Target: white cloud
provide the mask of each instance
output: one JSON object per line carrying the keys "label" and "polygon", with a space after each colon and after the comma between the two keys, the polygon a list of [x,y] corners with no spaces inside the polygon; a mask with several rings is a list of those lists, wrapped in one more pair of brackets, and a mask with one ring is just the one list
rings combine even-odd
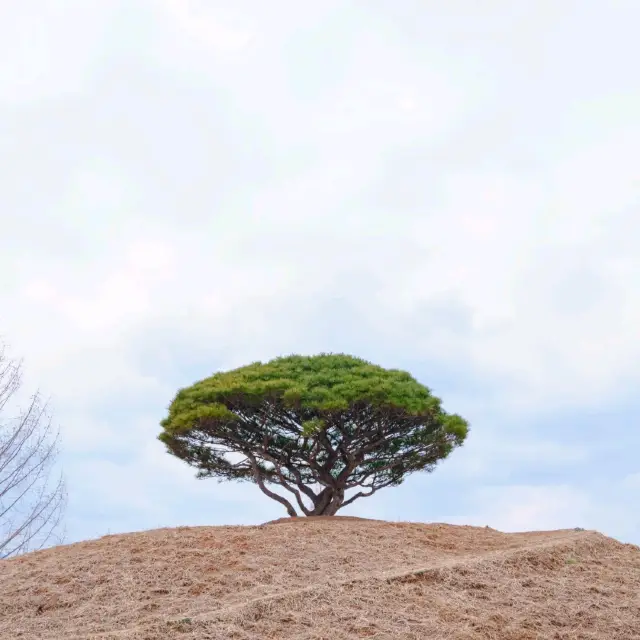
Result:
{"label": "white cloud", "polygon": [[628,510],[635,495],[627,483],[612,478],[601,487],[582,488],[566,484],[558,485],[521,485],[487,486],[476,489],[472,494],[471,511],[463,516],[449,517],[452,522],[482,526],[487,525],[505,532],[562,529],[578,527],[593,529],[625,541],[637,540],[640,529],[640,520],[635,512]]}
{"label": "white cloud", "polygon": [[563,529],[581,526],[586,529],[590,504],[588,495],[574,487],[561,485],[557,486],[522,486],[488,487],[477,491],[475,501],[478,506],[478,511],[467,516],[458,518],[459,523],[472,524],[479,526],[488,525],[504,532]]}
{"label": "white cloud", "polygon": [[634,490],[640,489],[640,472],[630,474],[625,478],[623,482],[623,486],[629,489],[636,489]]}
{"label": "white cloud", "polygon": [[163,0],[163,4],[168,16],[173,23],[184,35],[199,45],[215,51],[226,52],[236,52],[245,49],[251,42],[254,36],[253,29],[237,24],[238,20],[223,15],[219,16],[220,11],[213,10],[205,3],[198,0]]}
{"label": "white cloud", "polygon": [[0,10],[0,57],[4,61],[0,73],[0,105],[20,106],[41,99],[73,93],[80,90],[95,59],[97,49],[119,8],[119,3],[95,1],[90,6],[80,0],[27,0],[20,3],[5,3]]}
{"label": "white cloud", "polygon": [[[53,396],[73,452],[128,450],[142,431],[132,425],[144,413],[151,437],[176,384],[187,383],[208,367],[227,367],[285,352],[362,348],[364,356],[424,362],[425,383],[435,362],[500,384],[498,412],[530,412],[603,403],[637,379],[640,261],[637,256],[640,134],[633,56],[623,48],[627,32],[594,53],[590,31],[602,16],[583,15],[578,25],[549,2],[526,17],[506,3],[454,19],[437,10],[422,12],[410,25],[388,7],[353,8],[333,1],[301,10],[298,2],[282,2],[283,12],[248,1],[233,6],[169,0],[163,3],[102,5],[88,13],[79,3],[47,4],[44,13],[4,8],[0,42],[19,63],[0,77],[0,121],[7,122],[0,191],[3,219],[0,260],[3,334],[27,361],[29,380]],[[574,449],[531,431],[505,439],[499,430],[467,453],[454,472],[480,477],[501,459],[530,468],[538,457],[548,466],[579,465],[590,456],[588,442]],[[588,506],[567,486],[546,504],[546,489],[518,488],[504,497],[506,527],[579,516]],[[175,474],[154,455],[140,451],[143,465],[102,462],[103,477]],[[37,31],[36,49],[23,52],[18,43]],[[110,417],[107,409],[134,408],[136,416]],[[620,7],[607,10],[606,20],[623,19]],[[577,59],[592,66],[590,73],[575,70]],[[531,55],[548,36],[545,56]],[[557,26],[549,35],[544,15]]]}
{"label": "white cloud", "polygon": [[479,434],[474,431],[466,446],[443,465],[437,474],[456,479],[466,478],[474,481],[479,478],[483,478],[485,482],[490,478],[508,481],[516,474],[556,470],[571,474],[571,469],[591,459],[592,454],[587,444],[574,442],[562,443],[546,440],[539,435],[523,433],[515,427],[510,437],[503,431],[483,429]]}

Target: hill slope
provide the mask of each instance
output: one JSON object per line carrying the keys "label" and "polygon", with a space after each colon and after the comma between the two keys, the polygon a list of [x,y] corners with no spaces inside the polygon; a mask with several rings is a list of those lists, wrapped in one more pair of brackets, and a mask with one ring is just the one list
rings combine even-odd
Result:
{"label": "hill slope", "polygon": [[640,636],[640,549],[589,531],[562,531],[506,534],[487,528],[385,522],[336,517],[278,521],[254,527],[202,527],[167,529],[120,535],[54,548],[0,562],[0,638],[85,640],[229,639],[422,639],[426,638],[522,640],[553,639],[639,640]]}

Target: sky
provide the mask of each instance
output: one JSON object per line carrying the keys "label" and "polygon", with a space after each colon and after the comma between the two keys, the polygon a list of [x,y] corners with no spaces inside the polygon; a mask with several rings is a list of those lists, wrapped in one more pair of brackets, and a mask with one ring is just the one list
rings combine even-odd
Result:
{"label": "sky", "polygon": [[68,483],[67,542],[156,527],[260,523],[286,514],[254,486],[195,479],[195,471],[168,454],[155,436],[176,390],[218,371],[291,353],[346,352],[384,366],[406,369],[472,425],[467,442],[430,474],[416,475],[340,512],[369,518],[489,526],[506,531],[581,527],[640,544],[640,332],[640,84],[638,76],[640,5],[636,0],[511,2],[506,0],[296,2],[149,0],[23,0],[0,7],[0,335],[25,366],[25,386],[47,396],[63,437],[60,461]]}

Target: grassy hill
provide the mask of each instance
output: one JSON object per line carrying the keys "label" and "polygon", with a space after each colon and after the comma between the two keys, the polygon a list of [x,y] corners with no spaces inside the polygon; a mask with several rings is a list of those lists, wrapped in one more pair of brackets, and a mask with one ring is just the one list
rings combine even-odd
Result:
{"label": "grassy hill", "polygon": [[0,562],[0,638],[63,640],[256,639],[336,640],[362,638],[405,640],[428,638],[506,640],[638,640],[640,636],[640,548],[615,541],[596,532],[568,530],[506,534],[493,529],[439,524],[394,523],[344,517],[287,519],[259,526],[229,526],[164,529],[119,535],[49,549]]}

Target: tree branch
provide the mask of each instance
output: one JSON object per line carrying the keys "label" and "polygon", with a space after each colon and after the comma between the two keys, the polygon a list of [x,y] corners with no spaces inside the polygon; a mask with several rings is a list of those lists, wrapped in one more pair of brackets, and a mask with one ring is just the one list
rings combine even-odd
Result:
{"label": "tree branch", "polygon": [[17,408],[18,418],[5,420],[4,411],[21,386],[21,364],[7,359],[0,345],[0,559],[14,554],[42,548],[48,541],[60,523],[66,500],[64,481],[62,476],[53,491],[49,492],[51,466],[55,460],[59,434],[51,433],[51,420],[47,414],[48,403],[43,401],[38,393],[34,394],[25,410]]}
{"label": "tree branch", "polygon": [[376,487],[372,486],[369,492],[363,492],[361,491],[342,503],[341,508],[345,507],[361,497],[368,497],[372,495],[377,491],[393,483],[396,479],[391,479],[386,482]]}
{"label": "tree branch", "polygon": [[245,450],[243,452],[251,462],[254,478],[257,484],[262,491],[266,495],[284,506],[289,516],[294,517],[298,515],[290,502],[283,497],[267,488],[265,484],[255,456],[249,451]]}

